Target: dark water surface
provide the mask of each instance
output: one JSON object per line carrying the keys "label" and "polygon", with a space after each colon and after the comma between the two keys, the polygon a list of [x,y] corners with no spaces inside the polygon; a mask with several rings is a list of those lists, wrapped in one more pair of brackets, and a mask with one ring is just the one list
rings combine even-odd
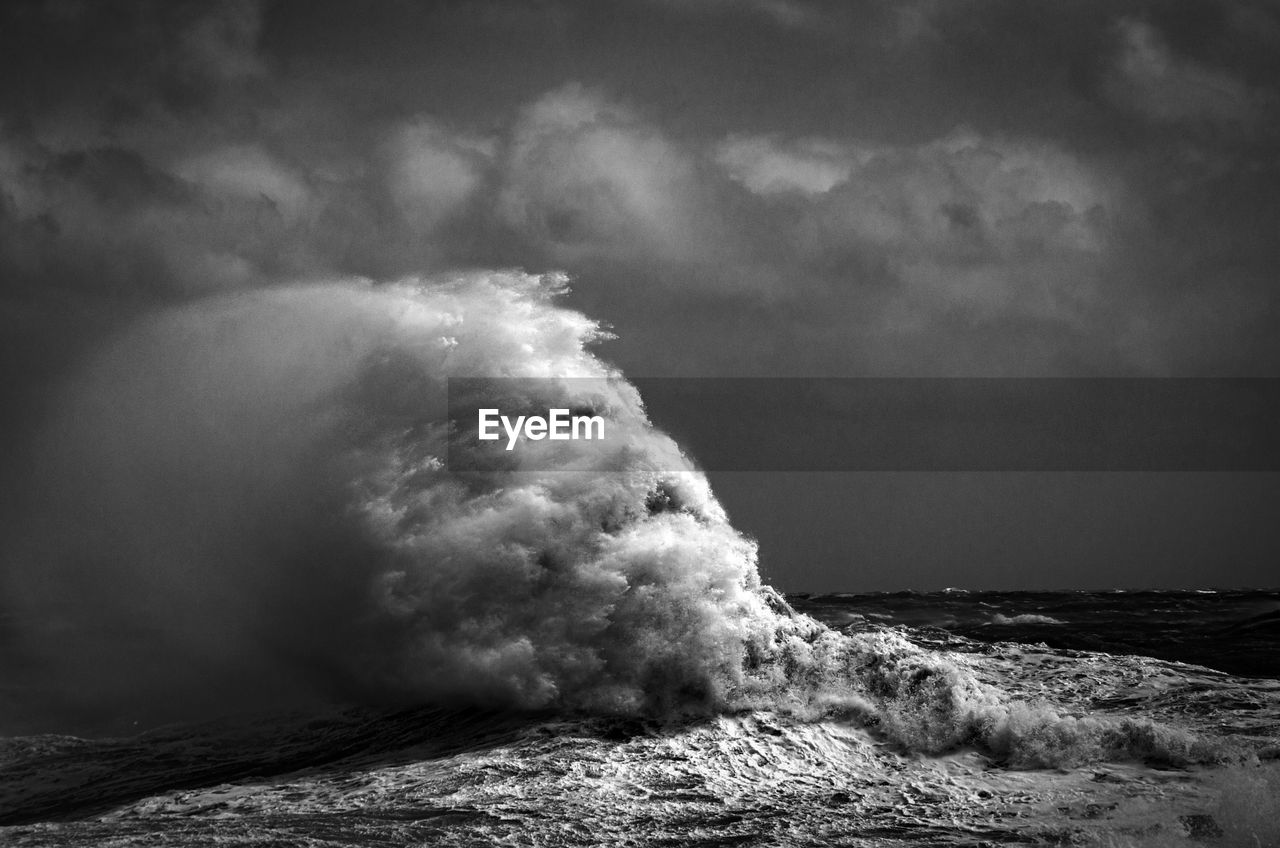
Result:
{"label": "dark water surface", "polygon": [[1145,656],[1200,665],[1245,677],[1280,677],[1280,590],[1192,590],[1019,592],[947,590],[927,593],[905,592],[854,594],[793,594],[786,597],[798,609],[836,628],[867,622],[939,631],[983,642],[1043,643],[1052,648]]}

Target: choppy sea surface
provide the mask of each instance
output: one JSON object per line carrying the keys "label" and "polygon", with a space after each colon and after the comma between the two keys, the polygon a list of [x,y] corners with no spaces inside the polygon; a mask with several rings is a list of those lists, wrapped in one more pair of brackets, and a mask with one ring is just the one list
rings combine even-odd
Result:
{"label": "choppy sea surface", "polygon": [[[643,718],[548,712],[494,712],[455,706],[355,707],[240,717],[156,728],[136,736],[92,739],[50,734],[0,739],[0,844],[20,846],[205,845],[919,845],[1280,846],[1280,591],[975,593],[790,595],[792,607],[871,646],[862,655],[869,699],[890,678],[873,676],[876,663],[892,664],[894,651],[926,651],[956,679],[975,680],[1036,715],[1054,714],[1049,739],[1014,734],[1009,746],[962,738],[945,750],[923,754],[885,730],[891,718],[844,707],[815,718],[770,709]],[[919,689],[886,700],[949,722],[960,708],[958,689]],[[1081,750],[1048,766],[1027,747]],[[1121,725],[1129,735],[1121,747],[1108,738]]]}
{"label": "choppy sea surface", "polygon": [[1145,656],[1198,665],[1246,677],[1280,678],[1280,591],[1226,589],[1113,591],[980,592],[953,589],[936,592],[902,592],[859,594],[789,594],[792,605],[829,625],[839,627],[861,622],[903,625],[920,634],[953,635],[983,642],[1043,643],[1051,648]]}

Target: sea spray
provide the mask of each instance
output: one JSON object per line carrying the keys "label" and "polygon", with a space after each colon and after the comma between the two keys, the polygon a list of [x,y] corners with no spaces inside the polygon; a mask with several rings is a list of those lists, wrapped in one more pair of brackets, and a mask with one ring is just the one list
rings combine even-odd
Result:
{"label": "sea spray", "polygon": [[[595,323],[552,302],[564,279],[505,273],[389,285],[349,282],[271,289],[200,301],[149,316],[104,348],[64,390],[61,408],[46,428],[24,536],[5,565],[5,585],[29,626],[22,644],[54,708],[89,703],[146,719],[321,698],[418,699],[630,711],[721,705],[741,670],[742,645],[771,628],[771,614],[758,594],[754,544],[733,529],[703,479],[669,438],[649,425],[636,390],[586,348],[603,335]],[[446,381],[451,376],[559,377],[575,392],[590,378],[591,397],[546,397],[547,406],[589,406],[624,440],[532,443],[506,474],[451,473],[443,463],[453,437],[446,416]],[[565,452],[557,472],[525,472],[518,464],[535,450]]]}
{"label": "sea spray", "polygon": [[[26,621],[54,622],[23,634],[32,666],[47,670],[41,709],[68,710],[85,703],[152,720],[318,699],[459,703],[632,715],[665,715],[765,709],[811,718],[839,716],[870,725],[910,750],[932,753],[972,744],[1019,765],[1057,765],[1111,756],[1189,761],[1214,757],[1210,746],[1166,728],[1067,715],[1011,701],[944,658],[891,633],[841,635],[794,611],[758,578],[755,543],[733,528],[703,476],[670,438],[650,424],[636,389],[590,350],[605,335],[596,323],[555,303],[565,278],[505,272],[382,285],[350,281],[270,289],[198,301],[148,316],[101,351],[67,387],[40,447],[42,476],[22,539],[3,576]],[[447,420],[446,381],[459,377],[537,378],[539,408],[588,408],[620,439],[524,442],[499,471],[459,472],[445,458],[474,449]]]}

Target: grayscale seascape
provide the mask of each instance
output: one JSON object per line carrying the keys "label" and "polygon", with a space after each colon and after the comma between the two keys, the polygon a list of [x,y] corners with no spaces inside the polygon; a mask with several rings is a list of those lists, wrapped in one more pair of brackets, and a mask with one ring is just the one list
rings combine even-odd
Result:
{"label": "grayscale seascape", "polygon": [[11,0],[0,4],[0,846],[18,848],[461,846],[1280,848],[1280,3],[1261,0]]}

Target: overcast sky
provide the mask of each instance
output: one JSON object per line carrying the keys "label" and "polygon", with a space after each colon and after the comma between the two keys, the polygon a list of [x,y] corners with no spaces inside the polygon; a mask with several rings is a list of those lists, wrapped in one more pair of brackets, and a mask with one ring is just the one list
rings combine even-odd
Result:
{"label": "overcast sky", "polygon": [[[1280,7],[1275,2],[1050,2],[722,0],[194,3],[50,1],[5,3],[0,19],[0,457],[11,462],[38,425],[50,390],[105,336],[154,305],[290,280],[359,275],[381,280],[466,266],[567,270],[576,282],[567,303],[611,325],[619,337],[600,352],[630,375],[659,376],[1277,376],[1280,350],[1276,289],[1280,239]],[[760,538],[766,574],[785,590],[972,587],[1274,584],[1276,475],[713,474],[735,523]]]}

